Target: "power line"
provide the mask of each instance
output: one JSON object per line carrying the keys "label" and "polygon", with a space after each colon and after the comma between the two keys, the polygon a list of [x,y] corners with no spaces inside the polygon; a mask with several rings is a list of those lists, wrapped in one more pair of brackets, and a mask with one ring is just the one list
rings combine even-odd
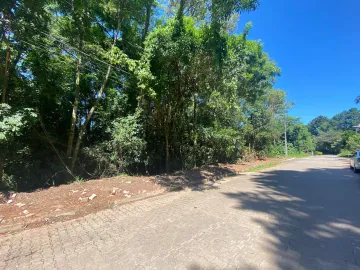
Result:
{"label": "power line", "polygon": [[[105,31],[108,35],[109,33],[106,28],[102,25],[96,17],[96,16],[94,17],[87,13],[83,13],[89,18],[92,19]],[[123,41],[127,43],[133,47],[141,50],[144,51],[144,48],[141,47],[137,45],[135,45],[128,41],[124,39],[120,39]],[[66,0],[62,0],[66,3],[71,7],[73,7],[73,5],[67,1]]]}
{"label": "power line", "polygon": [[[62,43],[62,44],[71,48],[79,53],[81,53],[86,56],[91,58],[101,63],[111,67],[119,71],[129,75],[133,75],[132,74],[118,67],[112,65],[112,64],[99,59],[93,55],[91,55],[82,51],[76,47],[65,42],[64,42],[62,38],[55,37],[50,34],[44,32],[40,30],[37,30],[34,26],[34,29],[35,31],[44,35],[48,37],[53,39],[55,41]],[[3,21],[1,18],[0,21]]]}
{"label": "power line", "polygon": [[[20,40],[20,42],[23,42],[31,46],[41,50],[48,53],[49,52],[48,48],[43,47],[45,46],[38,45],[40,44],[34,45],[34,44],[24,40]],[[124,85],[124,83],[125,82],[121,81],[113,76],[112,76],[108,79],[115,83],[116,83]],[[84,66],[80,67],[89,70],[87,71],[93,72],[95,72],[88,67]],[[66,64],[68,64],[69,63],[64,60],[60,59],[57,60]],[[100,70],[98,66],[98,70],[94,70],[98,72]]]}
{"label": "power line", "polygon": [[119,70],[119,71],[129,75],[133,75],[132,74],[122,69],[112,65],[112,64],[99,59],[98,58],[91,55],[82,51],[76,47],[72,45],[66,43],[59,38],[57,38],[50,35],[52,34],[48,34],[40,30],[36,30],[41,33],[47,36],[71,48],[72,48],[78,52],[81,53],[86,56],[94,59],[99,62],[108,66],[110,66],[115,69]]}
{"label": "power line", "polygon": [[143,52],[144,50],[145,49],[137,45],[135,45],[124,39],[121,40],[127,43],[133,47],[139,49],[141,49]]}

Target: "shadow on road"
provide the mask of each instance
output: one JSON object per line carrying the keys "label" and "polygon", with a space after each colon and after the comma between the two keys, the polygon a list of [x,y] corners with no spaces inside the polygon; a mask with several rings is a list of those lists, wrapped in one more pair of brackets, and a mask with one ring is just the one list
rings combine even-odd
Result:
{"label": "shadow on road", "polygon": [[[298,268],[309,269],[348,269],[352,267],[359,268],[360,260],[360,177],[342,165],[332,169],[311,169],[303,171],[279,170],[264,172],[252,178],[256,185],[256,191],[251,193],[243,192],[225,193],[225,195],[237,201],[239,209],[252,211],[255,213],[253,219],[270,237],[261,243],[261,248],[270,254],[274,259],[270,264],[275,264],[277,269],[294,269]],[[269,215],[269,219],[257,218],[261,214]]]}
{"label": "shadow on road", "polygon": [[212,189],[216,189],[218,188],[213,186],[214,183],[223,179],[226,177],[236,176],[236,172],[232,170],[227,168],[223,168],[215,166],[206,166],[208,167],[194,169],[189,171],[181,171],[174,173],[170,175],[160,175],[155,177],[158,184],[159,184],[165,187],[170,191],[177,191],[185,188],[189,188],[195,191],[202,191]]}

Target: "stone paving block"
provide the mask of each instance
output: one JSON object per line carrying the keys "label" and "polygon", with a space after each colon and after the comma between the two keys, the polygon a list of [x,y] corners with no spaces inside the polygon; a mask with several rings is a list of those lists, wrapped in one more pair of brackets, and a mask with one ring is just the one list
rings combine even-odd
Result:
{"label": "stone paving block", "polygon": [[[360,248],[360,226],[360,211],[351,211],[351,207],[360,204],[357,180],[344,176],[349,174],[348,169],[340,166],[343,161],[329,157],[314,157],[307,159],[295,160],[263,173],[235,177],[220,184],[216,190],[197,192],[185,191],[167,194],[120,206],[87,216],[83,218],[50,225],[14,234],[0,236],[0,269],[6,269],[188,269],[359,269]],[[332,174],[324,176],[323,170],[332,170]]]}

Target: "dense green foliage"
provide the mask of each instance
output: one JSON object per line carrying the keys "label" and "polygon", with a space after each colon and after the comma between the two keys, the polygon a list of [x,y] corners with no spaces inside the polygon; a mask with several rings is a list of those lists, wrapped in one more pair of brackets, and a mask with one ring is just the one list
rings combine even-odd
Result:
{"label": "dense green foliage", "polygon": [[351,154],[355,151],[360,149],[360,135],[356,135],[353,127],[360,124],[360,110],[353,108],[349,110],[341,112],[330,119],[324,116],[320,116],[312,120],[308,125],[309,130],[314,137],[314,140],[316,144],[316,150],[317,150],[326,154],[337,154],[341,153],[341,155],[346,156]]}
{"label": "dense green foliage", "polygon": [[64,183],[77,177],[90,178],[115,175],[121,173],[158,173],[222,162],[229,162],[256,157],[284,155],[285,130],[287,130],[289,154],[312,151],[314,147],[310,133],[298,119],[286,116],[290,107],[284,91],[272,89],[280,70],[264,51],[261,42],[246,39],[252,24],[247,24],[242,34],[231,34],[239,14],[253,11],[260,5],[257,0],[206,1],[190,0],[176,0],[161,2],[153,0],[4,0],[0,6],[0,37],[1,41],[0,82],[2,105],[0,112],[0,182],[12,188],[22,190]]}

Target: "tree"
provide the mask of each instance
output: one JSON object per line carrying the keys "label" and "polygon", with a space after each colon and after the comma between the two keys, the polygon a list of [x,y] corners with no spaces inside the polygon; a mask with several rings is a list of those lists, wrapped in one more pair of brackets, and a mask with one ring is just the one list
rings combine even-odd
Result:
{"label": "tree", "polygon": [[318,136],[320,132],[326,132],[330,130],[332,127],[329,118],[328,118],[324,116],[319,116],[314,119],[308,124],[309,131],[310,131],[312,135],[317,136]]}
{"label": "tree", "polygon": [[344,148],[348,150],[352,153],[360,149],[360,134],[355,134],[347,138],[345,147]]}
{"label": "tree", "polygon": [[[286,116],[288,105],[285,92],[272,88],[280,70],[265,52],[263,43],[247,39],[253,24],[247,23],[242,34],[234,34],[230,31],[235,26],[240,13],[256,10],[259,5],[257,0],[206,1],[192,0],[176,0],[161,2],[153,0],[69,1],[65,0],[47,1],[26,0],[22,1],[6,1],[0,5],[0,36],[2,44],[0,64],[1,96],[6,108],[0,118],[0,134],[7,134],[1,143],[0,168],[8,186],[23,190],[65,183],[77,176],[92,178],[115,175],[121,173],[151,173],[170,172],[177,169],[187,169],[220,162],[234,162],[247,156],[283,155],[285,137],[289,139],[289,151],[307,151],[311,149],[309,135],[301,124]],[[289,136],[284,135],[284,119],[288,125]]]}
{"label": "tree", "polygon": [[36,118],[36,114],[30,109],[26,108],[22,110],[14,111],[10,106],[5,103],[1,103],[0,106],[0,187],[3,179],[3,172],[6,159],[6,156],[13,147],[16,137],[20,136],[24,131],[24,129],[28,128],[32,121]]}
{"label": "tree", "polygon": [[327,132],[320,132],[318,136],[315,139],[316,145],[316,149],[324,153],[331,154],[337,154],[340,152],[341,146],[341,132],[339,131],[331,130]]}
{"label": "tree", "polygon": [[338,130],[349,130],[353,129],[353,126],[360,124],[360,110],[359,110],[355,108],[351,108],[350,110],[346,111],[344,111],[336,115],[331,119],[331,123],[334,128]]}

